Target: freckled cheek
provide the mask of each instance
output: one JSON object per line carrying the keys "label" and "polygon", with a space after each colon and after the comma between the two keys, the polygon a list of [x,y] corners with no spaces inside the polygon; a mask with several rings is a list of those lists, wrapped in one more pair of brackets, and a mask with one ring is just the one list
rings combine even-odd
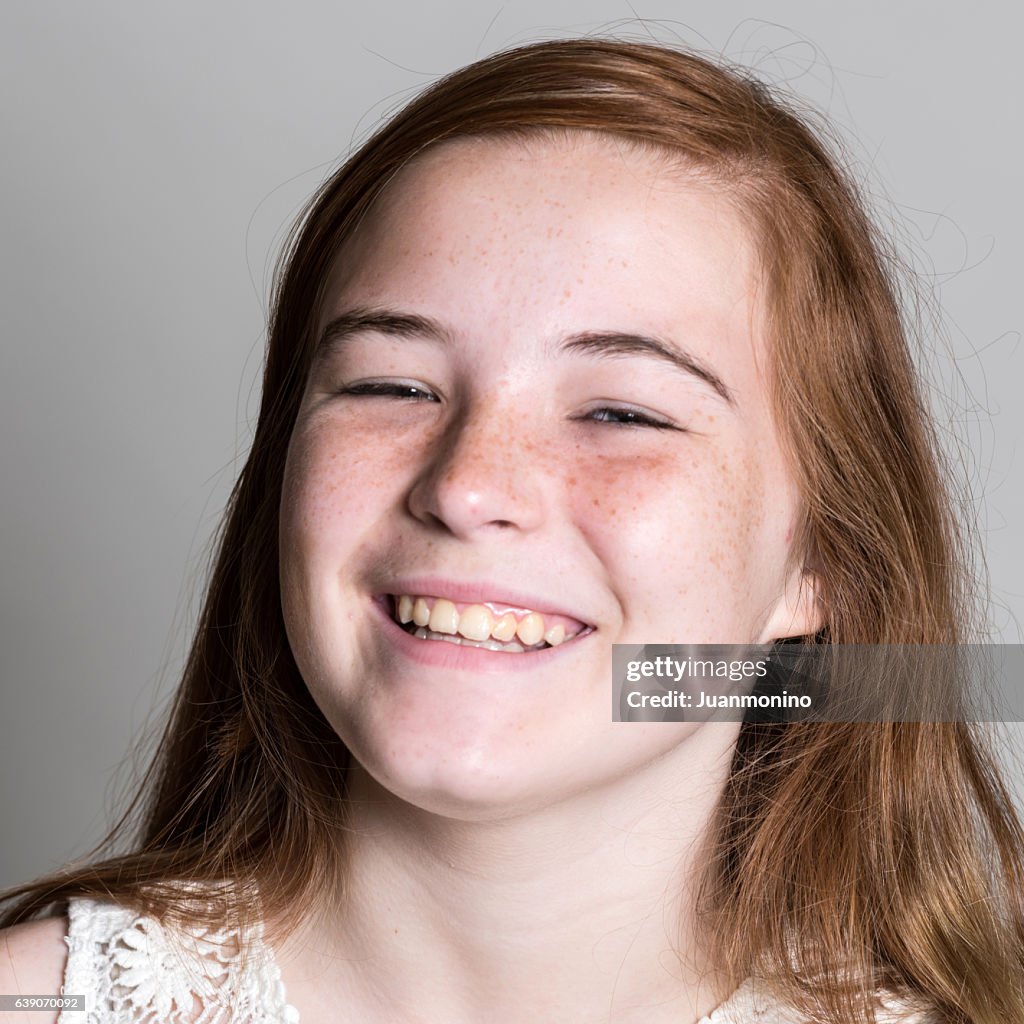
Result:
{"label": "freckled cheek", "polygon": [[740,581],[747,573],[757,524],[756,490],[751,488],[742,461],[704,452],[689,459],[637,457],[605,458],[577,464],[566,477],[574,519],[606,564],[627,572],[632,580],[660,578],[671,572],[683,572],[690,581],[701,579],[705,585],[713,575],[719,583]]}
{"label": "freckled cheek", "polygon": [[306,548],[349,542],[378,517],[383,509],[398,500],[415,466],[423,464],[422,440],[385,440],[378,434],[320,427],[310,429],[293,437],[283,484],[282,511],[282,535],[291,537]]}

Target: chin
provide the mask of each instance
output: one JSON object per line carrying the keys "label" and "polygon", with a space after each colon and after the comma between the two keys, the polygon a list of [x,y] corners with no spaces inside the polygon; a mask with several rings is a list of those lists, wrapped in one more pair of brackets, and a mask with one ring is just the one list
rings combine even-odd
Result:
{"label": "chin", "polygon": [[550,803],[555,797],[548,780],[532,778],[524,764],[485,765],[462,761],[450,755],[438,755],[437,759],[420,759],[413,763],[378,764],[365,769],[376,785],[407,805],[437,816],[460,821],[480,822],[504,819]]}

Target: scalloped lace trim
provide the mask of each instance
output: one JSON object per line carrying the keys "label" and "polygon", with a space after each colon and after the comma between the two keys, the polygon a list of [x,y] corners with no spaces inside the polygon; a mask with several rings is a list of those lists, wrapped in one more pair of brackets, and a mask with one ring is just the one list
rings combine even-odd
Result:
{"label": "scalloped lace trim", "polygon": [[[793,1007],[780,1003],[758,979],[749,976],[732,995],[708,1015],[702,1018],[696,1024],[808,1024],[806,1018],[798,1015]],[[885,990],[877,992],[881,1005],[875,1014],[875,1024],[930,1024],[935,1019],[925,1011],[912,1007],[910,1003]]]}
{"label": "scalloped lace trim", "polygon": [[784,1016],[782,1010],[758,985],[755,978],[748,978],[729,997],[709,1014],[701,1018],[696,1024],[795,1024],[793,1018]]}
{"label": "scalloped lace trim", "polygon": [[109,901],[73,897],[68,904],[69,927],[65,942],[70,948],[62,992],[85,995],[86,1013],[60,1013],[58,1024],[202,1024],[298,1024],[299,1012],[287,1004],[284,986],[271,950],[263,942],[261,925],[245,934],[251,955],[242,958],[238,931],[214,931],[197,926],[185,932],[167,927],[155,919]]}

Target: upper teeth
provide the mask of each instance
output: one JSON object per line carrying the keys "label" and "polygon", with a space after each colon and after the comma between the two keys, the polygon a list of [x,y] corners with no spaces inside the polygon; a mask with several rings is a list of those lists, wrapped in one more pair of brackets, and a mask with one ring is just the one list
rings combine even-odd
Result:
{"label": "upper teeth", "polygon": [[457,634],[469,640],[482,641],[492,638],[502,642],[512,641],[515,636],[526,647],[538,645],[542,640],[554,647],[568,639],[565,626],[558,622],[548,626],[542,614],[534,611],[496,613],[483,604],[471,604],[460,612],[455,604],[448,599],[422,596],[400,595],[397,599],[397,612],[399,621],[404,624],[411,622],[435,632],[453,635]]}

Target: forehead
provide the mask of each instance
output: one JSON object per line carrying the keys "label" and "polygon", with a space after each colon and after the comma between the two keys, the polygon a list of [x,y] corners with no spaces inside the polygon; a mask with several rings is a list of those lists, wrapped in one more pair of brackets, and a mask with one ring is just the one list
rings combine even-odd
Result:
{"label": "forehead", "polygon": [[643,150],[616,137],[573,131],[562,137],[457,140],[436,146],[405,167],[391,182],[337,260],[328,285],[322,321],[355,304],[410,307],[470,331],[554,333],[575,329],[636,329],[665,335],[685,331],[687,345],[721,364],[734,363],[733,373],[746,378],[759,360],[761,329],[757,256],[742,217],[725,188],[690,169],[677,156]]}

